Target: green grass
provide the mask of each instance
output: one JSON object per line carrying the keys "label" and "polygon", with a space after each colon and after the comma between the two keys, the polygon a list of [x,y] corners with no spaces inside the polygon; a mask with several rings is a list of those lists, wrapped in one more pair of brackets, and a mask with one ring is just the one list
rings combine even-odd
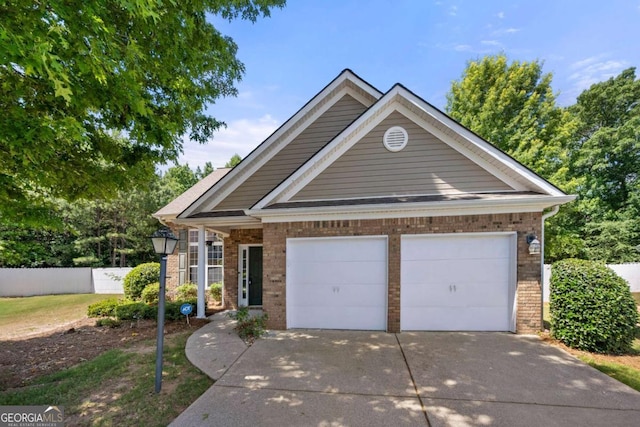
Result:
{"label": "green grass", "polygon": [[[579,358],[584,362],[598,370],[623,383],[640,392],[640,371],[629,366],[624,365],[612,362],[599,362],[587,356],[580,356]],[[638,340],[636,340],[636,344],[638,345]]]}
{"label": "green grass", "polygon": [[0,331],[4,332],[0,336],[18,336],[30,333],[42,331],[71,322],[85,318],[89,304],[109,298],[117,297],[120,295],[94,294],[66,294],[64,295],[54,295],[12,298],[0,298]]}
{"label": "green grass", "polygon": [[[71,425],[90,426],[166,426],[212,385],[212,380],[191,365],[186,358],[184,350],[187,338],[192,332],[185,332],[165,339],[163,374],[163,391],[159,394],[154,394],[155,370],[155,352],[147,351],[142,354],[123,350],[111,350],[91,360],[66,370],[42,378],[26,387],[8,392],[0,392],[0,405],[61,405],[65,407],[65,417]],[[156,342],[148,342],[151,347]]]}
{"label": "green grass", "polygon": [[[615,379],[633,388],[640,392],[640,370],[634,368],[623,364],[612,362],[597,361],[588,356],[578,356],[582,361]],[[640,357],[640,336],[634,340],[630,354],[637,357]],[[545,323],[545,327],[549,327],[550,316],[549,307],[549,303],[544,303],[543,308],[543,319]],[[640,306],[640,293],[632,293],[635,300]]]}

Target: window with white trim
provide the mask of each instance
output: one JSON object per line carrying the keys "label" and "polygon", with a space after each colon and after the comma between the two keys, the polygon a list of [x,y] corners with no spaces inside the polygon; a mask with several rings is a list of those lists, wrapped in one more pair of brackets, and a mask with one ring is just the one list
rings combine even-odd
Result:
{"label": "window with white trim", "polygon": [[190,229],[188,239],[188,254],[189,276],[189,282],[197,284],[198,262],[198,233],[199,233],[197,229]]}
{"label": "window with white trim", "polygon": [[[206,231],[205,248],[207,256],[206,261],[206,284],[208,286],[214,283],[223,281],[223,241],[221,237],[214,232]],[[188,281],[197,285],[198,275],[198,237],[199,233],[197,229],[190,229],[188,235],[188,272],[189,276]]]}
{"label": "window with white trim", "polygon": [[207,232],[207,236],[206,240],[207,246],[207,285],[223,281],[223,243],[221,238],[215,233]]}

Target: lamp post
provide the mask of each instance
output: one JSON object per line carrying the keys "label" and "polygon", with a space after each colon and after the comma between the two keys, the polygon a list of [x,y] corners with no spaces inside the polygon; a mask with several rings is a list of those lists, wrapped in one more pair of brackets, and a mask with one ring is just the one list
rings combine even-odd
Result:
{"label": "lamp post", "polygon": [[178,239],[173,235],[169,229],[164,228],[155,232],[151,237],[155,252],[160,256],[159,300],[158,305],[157,330],[156,370],[155,377],[155,393],[159,393],[161,389],[162,376],[163,348],[165,309],[165,292],[167,255],[173,253],[178,241]]}

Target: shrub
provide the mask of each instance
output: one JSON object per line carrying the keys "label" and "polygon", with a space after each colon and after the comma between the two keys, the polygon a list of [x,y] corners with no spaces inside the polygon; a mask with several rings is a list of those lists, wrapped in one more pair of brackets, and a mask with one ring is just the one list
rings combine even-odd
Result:
{"label": "shrub", "polygon": [[176,300],[186,300],[197,299],[197,285],[190,283],[186,283],[181,285],[176,288]]}
{"label": "shrub", "polygon": [[122,323],[118,320],[108,317],[104,318],[101,318],[96,321],[96,326],[99,327],[104,327],[115,328],[120,326]]}
{"label": "shrub", "polygon": [[89,305],[87,312],[88,317],[111,317],[115,316],[115,308],[119,305],[120,301],[114,298],[110,298]]}
{"label": "shrub", "polygon": [[603,353],[624,353],[629,351],[634,338],[638,314],[635,302],[631,295],[628,284],[602,263],[572,259],[553,263],[550,290],[551,333],[553,337],[560,340],[568,346],[582,350]]}
{"label": "shrub", "polygon": [[137,301],[141,298],[141,294],[146,286],[159,280],[160,270],[160,263],[144,263],[146,264],[141,264],[131,270],[125,277],[123,283],[125,297],[131,300]]}
{"label": "shrub", "polygon": [[245,307],[241,307],[234,313],[229,313],[229,317],[237,321],[237,324],[235,328],[238,334],[243,340],[251,342],[260,337],[266,334],[266,321],[268,320],[268,316],[266,313],[252,316],[246,306]]}
{"label": "shrub", "polygon": [[211,284],[209,291],[212,299],[216,301],[222,301],[222,284],[221,282],[217,282]]}
{"label": "shrub", "polygon": [[117,306],[115,310],[115,315],[118,320],[129,320],[152,319],[157,317],[157,308],[153,307],[141,302],[130,302],[126,303],[123,303]]}
{"label": "shrub", "polygon": [[180,308],[184,303],[190,303],[194,305],[192,313],[195,313],[195,303],[192,301],[177,301],[173,302],[170,302],[165,305],[165,320],[175,320],[182,319],[186,316],[181,313]]}
{"label": "shrub", "polygon": [[157,304],[159,300],[160,286],[159,281],[148,285],[144,288],[141,294],[141,301],[148,304]]}

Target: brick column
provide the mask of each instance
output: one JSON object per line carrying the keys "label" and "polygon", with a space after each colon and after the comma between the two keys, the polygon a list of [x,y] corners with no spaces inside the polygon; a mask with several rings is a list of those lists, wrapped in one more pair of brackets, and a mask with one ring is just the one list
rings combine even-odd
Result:
{"label": "brick column", "polygon": [[389,234],[388,239],[388,307],[387,332],[400,332],[400,282],[401,278],[400,271],[401,249],[401,239],[399,234]]}

